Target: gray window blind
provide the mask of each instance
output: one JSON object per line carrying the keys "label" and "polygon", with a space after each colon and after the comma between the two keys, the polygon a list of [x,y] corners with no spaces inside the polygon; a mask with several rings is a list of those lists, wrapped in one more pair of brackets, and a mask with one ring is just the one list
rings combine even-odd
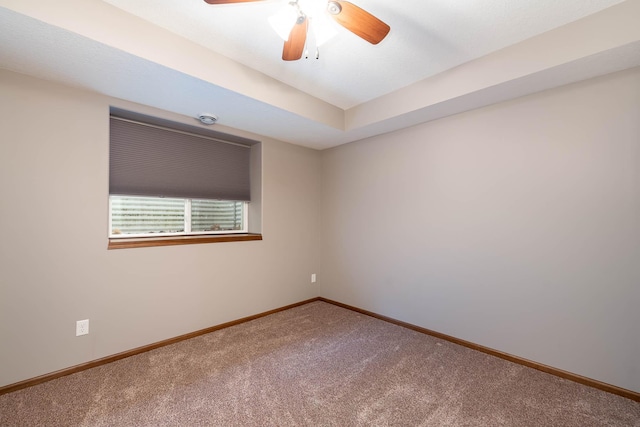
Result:
{"label": "gray window blind", "polygon": [[245,201],[250,201],[250,147],[224,142],[201,136],[157,126],[140,123],[112,116],[110,120],[110,165],[109,194],[161,197],[172,197]]}

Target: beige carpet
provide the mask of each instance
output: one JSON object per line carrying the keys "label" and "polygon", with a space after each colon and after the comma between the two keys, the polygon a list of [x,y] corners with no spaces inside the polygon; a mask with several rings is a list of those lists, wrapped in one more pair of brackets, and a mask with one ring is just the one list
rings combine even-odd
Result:
{"label": "beige carpet", "polygon": [[12,393],[0,396],[0,426],[416,426],[640,426],[640,403],[593,389],[397,326],[323,302],[315,302],[299,307]]}

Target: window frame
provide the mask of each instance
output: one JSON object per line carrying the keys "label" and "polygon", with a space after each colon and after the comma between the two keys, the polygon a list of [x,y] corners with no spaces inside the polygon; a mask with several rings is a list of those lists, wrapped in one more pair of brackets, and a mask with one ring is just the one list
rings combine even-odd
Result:
{"label": "window frame", "polygon": [[[108,194],[108,238],[116,240],[131,239],[164,238],[164,237],[171,238],[177,237],[200,236],[223,235],[248,234],[248,230],[249,202],[243,201],[225,201],[227,202],[242,203],[243,208],[242,223],[242,229],[238,230],[221,230],[199,231],[191,231],[192,223],[192,198],[173,197],[171,198],[184,201],[184,231],[180,232],[168,232],[124,234],[113,234],[112,207],[112,197],[132,197],[154,199],[162,199],[161,197],[139,196],[112,194]],[[211,199],[196,199],[199,200],[213,200]]]}
{"label": "window frame", "polygon": [[127,238],[109,239],[108,245],[107,249],[111,250],[116,249],[127,249],[147,247],[170,246],[191,244],[235,242],[246,241],[259,241],[263,240],[261,233],[244,233],[240,234],[197,235],[189,236],[157,237],[135,238]]}

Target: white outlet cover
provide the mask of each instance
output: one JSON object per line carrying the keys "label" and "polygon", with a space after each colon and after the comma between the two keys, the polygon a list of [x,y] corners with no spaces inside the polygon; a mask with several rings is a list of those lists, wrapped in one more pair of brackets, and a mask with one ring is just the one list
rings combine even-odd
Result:
{"label": "white outlet cover", "polygon": [[76,336],[87,335],[89,332],[89,319],[84,319],[86,320],[81,320],[76,322]]}

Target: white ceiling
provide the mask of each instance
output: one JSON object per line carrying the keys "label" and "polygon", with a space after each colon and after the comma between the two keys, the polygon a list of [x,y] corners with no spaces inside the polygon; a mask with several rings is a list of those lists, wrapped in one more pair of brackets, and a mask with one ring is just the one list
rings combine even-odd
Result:
{"label": "white ceiling", "polygon": [[379,45],[372,45],[343,29],[320,50],[320,60],[281,61],[282,41],[269,26],[266,18],[284,6],[286,0],[211,6],[200,0],[59,0],[53,3],[27,0],[0,0],[0,67],[192,117],[207,111],[218,115],[222,125],[315,148],[322,149],[511,98],[640,64],[640,32],[634,16],[640,16],[640,0],[406,0],[399,2],[356,0],[352,2],[391,25],[391,32]]}
{"label": "white ceiling", "polygon": [[[343,109],[347,109],[456,66],[578,19],[620,2],[616,0],[587,1],[583,0],[405,0],[400,2],[381,0],[352,0],[356,4],[390,25],[392,29],[387,39],[375,46],[341,28],[339,35],[320,48],[321,58],[291,62],[281,61],[283,41],[270,27],[267,18],[285,6],[289,0],[275,0],[227,5],[208,5],[202,0],[104,0],[111,4],[314,96]],[[325,4],[327,0],[306,0]]]}

